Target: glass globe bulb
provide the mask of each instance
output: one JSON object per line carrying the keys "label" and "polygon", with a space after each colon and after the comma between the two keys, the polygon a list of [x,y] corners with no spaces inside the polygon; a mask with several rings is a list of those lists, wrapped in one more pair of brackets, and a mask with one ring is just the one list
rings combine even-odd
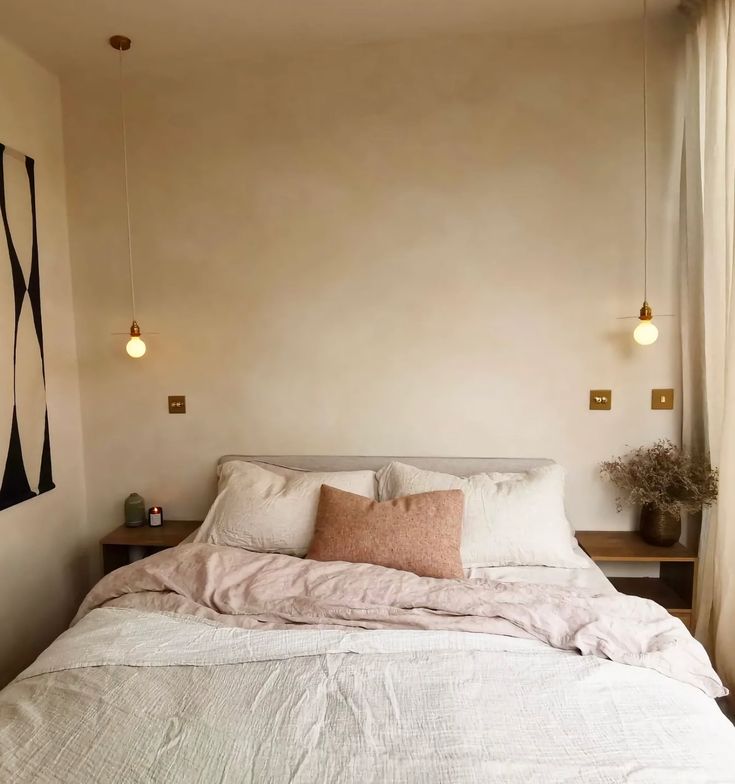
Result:
{"label": "glass globe bulb", "polygon": [[143,340],[137,336],[132,336],[127,343],[126,348],[128,355],[133,358],[141,358],[146,352],[146,346]]}
{"label": "glass globe bulb", "polygon": [[641,345],[651,345],[657,340],[659,332],[657,328],[649,318],[645,320],[641,320],[634,331],[634,340]]}

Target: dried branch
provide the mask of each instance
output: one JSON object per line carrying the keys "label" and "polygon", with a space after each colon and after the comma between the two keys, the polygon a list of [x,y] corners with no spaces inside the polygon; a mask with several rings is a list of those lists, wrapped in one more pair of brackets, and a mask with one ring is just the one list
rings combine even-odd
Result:
{"label": "dried branch", "polygon": [[688,454],[668,440],[656,441],[652,446],[641,447],[624,456],[603,462],[600,468],[601,475],[615,484],[621,492],[616,501],[618,512],[627,504],[632,505],[652,504],[662,511],[679,514],[680,510],[695,512],[715,502],[718,491],[718,469],[711,467],[709,457]]}

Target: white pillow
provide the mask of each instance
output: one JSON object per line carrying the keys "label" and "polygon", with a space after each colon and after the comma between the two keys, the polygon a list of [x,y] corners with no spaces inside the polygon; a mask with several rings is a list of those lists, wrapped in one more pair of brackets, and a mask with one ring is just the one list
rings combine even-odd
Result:
{"label": "white pillow", "polygon": [[278,468],[278,474],[253,463],[235,460],[223,463],[218,468],[219,483],[217,496],[194,540],[199,542],[239,547],[256,552],[274,552],[300,556],[305,555],[313,535],[321,484],[327,484],[338,489],[376,499],[376,476],[374,471],[308,472]]}
{"label": "white pillow", "polygon": [[435,490],[462,489],[466,497],[461,550],[463,568],[490,566],[533,565],[573,568],[588,568],[590,563],[574,550],[573,530],[564,512],[564,469],[555,464],[516,474],[487,473],[464,477],[418,469],[412,466],[394,462],[377,471],[379,501]]}

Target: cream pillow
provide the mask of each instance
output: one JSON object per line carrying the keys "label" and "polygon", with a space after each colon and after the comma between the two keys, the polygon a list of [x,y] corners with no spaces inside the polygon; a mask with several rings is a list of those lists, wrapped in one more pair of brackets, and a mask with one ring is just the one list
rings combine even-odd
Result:
{"label": "cream pillow", "polygon": [[589,562],[574,550],[573,530],[564,512],[564,469],[555,464],[516,474],[489,473],[463,477],[423,470],[409,465],[394,462],[377,471],[378,496],[381,501],[413,494],[439,490],[462,489],[465,499],[461,552],[464,568],[489,566],[532,565],[572,568],[588,568]]}
{"label": "cream pillow", "polygon": [[258,552],[275,552],[298,556],[305,555],[313,535],[321,485],[325,484],[371,499],[376,499],[376,476],[374,471],[304,472],[278,468],[278,474],[253,463],[233,459],[218,466],[219,483],[217,496],[194,540],[198,542],[239,547]]}

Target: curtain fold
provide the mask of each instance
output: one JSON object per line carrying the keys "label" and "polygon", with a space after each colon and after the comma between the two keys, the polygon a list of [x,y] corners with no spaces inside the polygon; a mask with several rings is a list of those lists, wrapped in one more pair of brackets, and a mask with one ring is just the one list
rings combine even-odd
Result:
{"label": "curtain fold", "polygon": [[681,250],[681,290],[683,382],[684,387],[683,444],[692,450],[709,452],[713,464],[720,468],[720,491],[718,503],[702,514],[696,609],[696,636],[707,646],[724,681],[735,688],[735,581],[731,575],[735,566],[735,321],[731,308],[735,270],[734,244],[735,202],[735,0],[703,0],[690,6],[691,29],[687,35],[684,140],[682,160]]}

